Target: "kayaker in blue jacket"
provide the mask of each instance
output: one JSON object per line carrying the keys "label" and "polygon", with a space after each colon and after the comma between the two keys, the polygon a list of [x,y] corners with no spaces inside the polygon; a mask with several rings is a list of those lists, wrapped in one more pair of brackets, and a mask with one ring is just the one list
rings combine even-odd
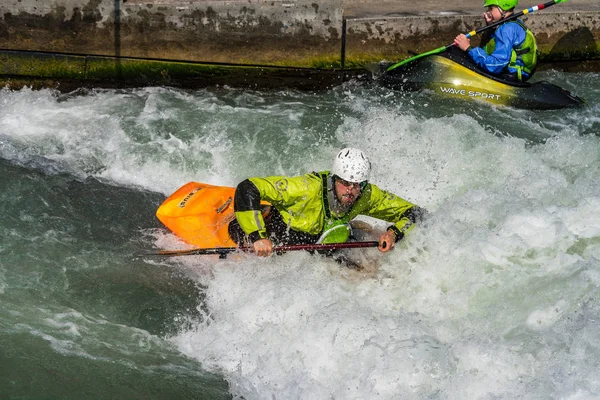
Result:
{"label": "kayaker in blue jacket", "polygon": [[[504,76],[521,81],[525,81],[531,77],[534,72],[537,62],[537,48],[535,38],[520,20],[513,20],[499,25],[491,35],[489,41],[481,40],[485,47],[472,47],[469,39],[463,34],[458,35],[453,42],[456,46],[467,53],[477,65],[492,74]],[[518,4],[518,0],[486,0],[484,5],[488,9],[483,15],[487,24],[503,20],[513,14],[515,8]]]}

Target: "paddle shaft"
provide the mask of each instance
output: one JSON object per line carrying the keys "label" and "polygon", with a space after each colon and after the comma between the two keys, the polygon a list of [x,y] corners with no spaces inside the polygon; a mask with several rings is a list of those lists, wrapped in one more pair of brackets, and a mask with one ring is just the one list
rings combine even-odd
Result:
{"label": "paddle shaft", "polygon": [[[512,14],[509,17],[477,29],[465,34],[469,38],[487,30],[494,28],[502,24],[516,19],[522,16],[551,6],[560,3],[568,1],[566,0],[553,0],[524,10],[520,12]],[[451,44],[420,54],[395,64],[387,68],[387,72],[420,58],[429,55],[438,54],[455,45],[453,42]]]}
{"label": "paddle shaft", "polygon": [[[303,250],[314,251],[324,251],[351,248],[355,248],[378,247],[379,242],[375,241],[366,241],[364,242],[356,242],[329,244],[311,244],[287,245],[277,246],[273,248],[273,252],[279,252]],[[142,256],[174,256],[197,255],[218,255],[222,258],[226,258],[226,255],[237,251],[252,252],[255,250],[251,247],[224,247],[222,248],[201,248],[182,250],[163,250],[152,253],[139,254]]]}

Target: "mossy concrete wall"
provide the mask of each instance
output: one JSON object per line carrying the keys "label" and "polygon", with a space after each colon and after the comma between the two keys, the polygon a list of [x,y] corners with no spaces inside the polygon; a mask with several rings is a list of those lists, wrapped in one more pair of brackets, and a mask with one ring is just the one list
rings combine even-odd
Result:
{"label": "mossy concrete wall", "polygon": [[[79,80],[133,79],[142,84],[178,80],[184,86],[186,75],[198,84],[212,75],[224,82],[241,75],[246,83],[270,76],[279,76],[283,85],[295,76],[301,80],[308,76],[315,85],[330,80],[334,83],[368,63],[406,58],[413,52],[422,52],[450,43],[456,34],[482,26],[480,1],[456,0],[448,10],[449,3],[439,0],[415,2],[380,0],[330,0],[326,1],[264,0],[229,1],[179,0],[3,0],[0,5],[0,50],[0,73],[6,78],[55,78]],[[523,20],[537,36],[542,62],[600,60],[600,0],[580,0],[560,4],[529,15]],[[262,66],[255,72],[239,65]],[[593,66],[598,64],[587,62],[578,66]],[[321,76],[305,69],[322,71]],[[523,8],[535,5],[522,3]],[[193,63],[212,64],[199,66]]]}

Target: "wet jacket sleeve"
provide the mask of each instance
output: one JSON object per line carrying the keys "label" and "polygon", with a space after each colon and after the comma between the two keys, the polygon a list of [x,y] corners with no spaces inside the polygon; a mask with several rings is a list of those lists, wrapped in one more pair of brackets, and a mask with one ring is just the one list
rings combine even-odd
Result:
{"label": "wet jacket sleeve", "polygon": [[370,185],[369,208],[367,215],[393,223],[388,229],[393,231],[396,235],[396,241],[402,240],[406,232],[423,219],[426,211],[418,206],[403,199],[398,196],[387,191],[382,190],[374,185]]}
{"label": "wet jacket sleeve", "polygon": [[236,189],[234,200],[234,209],[237,221],[242,229],[252,241],[267,237],[267,232],[260,205],[261,200],[267,201],[278,209],[283,214],[294,211],[294,207],[300,207],[308,215],[312,214],[309,209],[305,207],[308,198],[313,198],[318,191],[320,186],[311,181],[308,175],[295,177],[275,176],[260,178],[250,178],[240,183]]}
{"label": "wet jacket sleeve", "polygon": [[495,43],[495,47],[493,53],[488,55],[483,47],[475,47],[469,50],[468,54],[478,66],[493,74],[500,74],[509,63],[511,58],[513,48],[521,44],[525,39],[526,35],[524,29],[516,23],[506,23],[499,26],[493,36]]}
{"label": "wet jacket sleeve", "polygon": [[247,178],[237,186],[234,197],[234,209],[237,220],[240,226],[252,242],[267,237],[265,225],[260,208],[260,193],[257,187]]}

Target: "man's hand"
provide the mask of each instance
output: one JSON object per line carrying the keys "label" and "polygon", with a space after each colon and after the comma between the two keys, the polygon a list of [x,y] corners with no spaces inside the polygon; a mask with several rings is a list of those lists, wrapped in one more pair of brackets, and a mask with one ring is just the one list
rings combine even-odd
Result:
{"label": "man's hand", "polygon": [[454,44],[458,47],[463,51],[466,51],[470,46],[470,39],[466,37],[467,36],[463,34],[459,34],[454,40]]}
{"label": "man's hand", "polygon": [[256,255],[261,256],[267,257],[267,256],[271,255],[272,251],[273,245],[271,240],[267,238],[263,239],[261,239],[254,242],[253,244],[253,248]]}
{"label": "man's hand", "polygon": [[385,232],[380,236],[378,249],[382,252],[387,252],[393,249],[394,245],[395,245],[396,235],[393,231],[389,230]]}

